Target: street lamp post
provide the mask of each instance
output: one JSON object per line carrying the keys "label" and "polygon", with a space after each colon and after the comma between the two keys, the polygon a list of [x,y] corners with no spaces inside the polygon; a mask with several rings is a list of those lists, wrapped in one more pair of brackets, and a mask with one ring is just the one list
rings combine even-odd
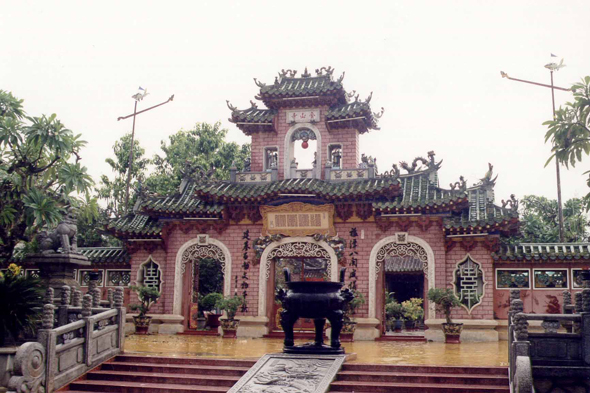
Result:
{"label": "street lamp post", "polygon": [[136,118],[137,115],[143,113],[172,101],[174,100],[174,94],[166,101],[141,111],[137,113],[137,105],[139,101],[143,100],[148,94],[146,89],[139,87],[138,92],[131,97],[135,100],[134,106],[134,110],[133,114],[117,118],[118,121],[133,117],[132,130],[130,151],[129,156],[127,179],[126,183],[125,206],[125,212],[128,212],[129,193],[130,181],[131,177],[134,154],[134,138]]}
{"label": "street lamp post", "polygon": [[[554,86],[553,77],[553,72],[556,71],[565,66],[562,59],[560,64],[551,62],[544,67],[550,70],[551,83],[550,85],[514,78],[508,76],[505,72],[501,71],[501,76],[510,80],[531,84],[543,87],[551,88],[553,117],[555,120],[555,105],[554,90],[556,89],[564,91],[571,91],[571,89]],[[558,211],[559,233],[560,242],[564,242],[564,225],[562,205],[560,170],[560,164],[556,156],[556,173],[557,191]],[[551,57],[556,57],[552,53]]]}

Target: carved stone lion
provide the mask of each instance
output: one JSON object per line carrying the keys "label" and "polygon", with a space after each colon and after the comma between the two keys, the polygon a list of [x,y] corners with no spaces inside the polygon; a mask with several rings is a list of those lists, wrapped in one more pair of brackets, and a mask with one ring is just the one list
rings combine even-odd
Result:
{"label": "carved stone lion", "polygon": [[41,231],[37,237],[37,241],[40,251],[45,254],[56,253],[61,246],[61,248],[63,253],[77,253],[77,228],[76,221],[70,210],[67,215],[58,225],[54,230],[48,233],[47,231]]}

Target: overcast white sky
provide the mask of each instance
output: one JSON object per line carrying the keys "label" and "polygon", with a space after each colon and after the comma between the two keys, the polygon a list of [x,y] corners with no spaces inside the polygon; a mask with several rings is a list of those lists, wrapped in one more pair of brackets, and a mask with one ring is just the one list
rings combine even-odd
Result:
{"label": "overcast white sky", "polygon": [[[220,122],[229,130],[228,139],[242,143],[249,141],[228,119],[227,99],[240,108],[246,108],[258,90],[252,78],[271,83],[280,69],[314,70],[330,64],[338,77],[345,70],[344,86],[366,97],[373,90],[372,109],[386,108],[379,129],[361,137],[361,152],[377,157],[380,171],[388,170],[393,162],[408,161],[433,149],[444,162],[439,176],[444,187],[464,174],[470,185],[483,176],[490,161],[499,176],[496,189],[497,202],[511,195],[537,194],[555,198],[555,165],[544,168],[550,149],[544,142],[545,127],[541,123],[551,118],[551,90],[501,79],[501,69],[513,77],[549,83],[549,72],[543,67],[552,52],[564,58],[567,66],[555,74],[555,84],[567,87],[590,73],[590,1],[387,1],[381,2],[344,0],[335,2],[301,1],[297,2],[113,1],[88,2],[70,1],[3,1],[0,16],[0,87],[25,100],[25,108],[30,115],[57,113],[62,122],[89,142],[82,159],[97,182],[102,173],[110,174],[104,159],[112,155],[112,144],[131,128],[131,119],[117,122],[117,117],[133,112],[132,96],[140,84],[152,93],[141,103],[139,109],[154,105],[175,94],[174,102],[137,117],[136,134],[149,156],[159,151],[160,141],[180,129],[192,127],[196,122]],[[562,170],[563,199],[587,194],[583,172],[590,167],[590,159],[574,170]],[[556,91],[557,105],[570,99],[569,93]]]}

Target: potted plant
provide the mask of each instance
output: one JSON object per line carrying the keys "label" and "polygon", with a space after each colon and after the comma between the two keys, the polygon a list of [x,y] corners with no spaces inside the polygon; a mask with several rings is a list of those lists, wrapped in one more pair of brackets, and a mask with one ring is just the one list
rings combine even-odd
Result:
{"label": "potted plant", "polygon": [[218,300],[216,304],[216,307],[221,310],[226,311],[228,317],[220,319],[221,324],[224,338],[235,338],[237,330],[240,320],[234,318],[239,308],[243,306],[245,302],[245,298],[241,296],[235,295],[230,297],[224,298],[223,297]]}
{"label": "potted plant", "polygon": [[130,309],[133,311],[138,311],[138,315],[133,317],[135,328],[135,333],[143,335],[148,334],[149,327],[151,323],[152,317],[146,315],[150,309],[160,298],[160,293],[156,288],[144,286],[131,286],[131,289],[137,293],[140,303],[130,305]]}
{"label": "potted plant", "polygon": [[385,307],[386,314],[388,321],[392,321],[391,325],[393,332],[397,333],[401,332],[403,323],[403,306],[394,299],[388,302]]}
{"label": "potted plant", "polygon": [[27,334],[32,335],[35,329],[35,324],[40,314],[39,310],[43,307],[43,290],[38,279],[21,275],[22,268],[14,264],[10,264],[6,272],[0,274],[0,314],[0,347],[8,345],[10,346],[14,345],[21,339],[23,334]]}
{"label": "potted plant", "polygon": [[422,306],[423,299],[419,298],[412,298],[401,303],[403,316],[404,316],[405,320],[406,330],[414,330],[416,325],[416,321],[423,317],[424,313]]}
{"label": "potted plant", "polygon": [[365,303],[365,298],[363,294],[354,288],[351,292],[353,293],[354,297],[344,308],[344,312],[343,325],[341,332],[341,341],[350,342],[354,340],[354,332],[355,332],[357,323],[353,321],[351,317],[355,314],[357,309]]}
{"label": "potted plant", "polygon": [[437,311],[445,313],[446,323],[442,323],[442,329],[445,336],[445,343],[460,343],[460,335],[463,327],[463,323],[453,323],[451,317],[451,312],[452,308],[461,306],[460,301],[451,289],[433,288],[428,291],[428,299],[436,304]]}
{"label": "potted plant", "polygon": [[203,312],[207,312],[207,326],[211,329],[217,329],[220,325],[219,318],[222,314],[217,308],[216,310],[216,305],[219,300],[223,299],[223,295],[219,293],[213,292],[215,293],[210,293],[204,296],[200,302]]}

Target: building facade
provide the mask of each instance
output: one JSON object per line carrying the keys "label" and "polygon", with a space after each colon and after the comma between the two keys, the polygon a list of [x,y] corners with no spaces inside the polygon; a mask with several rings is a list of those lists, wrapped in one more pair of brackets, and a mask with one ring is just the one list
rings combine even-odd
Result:
{"label": "building facade", "polygon": [[[163,333],[195,331],[198,308],[200,260],[211,260],[219,266],[222,276],[222,291],[226,296],[237,294],[246,297],[246,306],[237,314],[241,322],[237,335],[260,337],[280,330],[277,316],[280,307],[274,301],[274,290],[281,285],[282,268],[288,267],[299,280],[337,280],[339,268],[346,267],[346,285],[361,292],[367,300],[357,314],[355,339],[374,339],[386,334],[384,302],[390,292],[400,301],[415,297],[424,298],[426,338],[442,340],[438,327],[443,321],[425,295],[430,288],[453,288],[463,305],[453,311],[453,318],[464,323],[463,341],[491,341],[503,338],[510,289],[522,289],[526,312],[561,312],[564,290],[573,291],[579,288],[578,271],[589,264],[589,245],[523,245],[501,248],[501,239],[518,233],[518,203],[513,196],[497,205],[494,194],[495,180],[491,163],[477,183],[469,187],[463,178],[445,188],[439,184],[440,162],[433,151],[380,173],[373,158],[360,153],[360,138],[364,133],[377,130],[382,111],[376,114],[371,107],[371,94],[365,101],[343,89],[343,76],[336,77],[332,68],[321,68],[314,73],[286,70],[269,85],[255,80],[259,91],[255,97],[266,107],[261,109],[253,100],[249,108],[241,110],[228,103],[231,113],[230,121],[251,138],[251,160],[241,172],[233,168],[228,181],[212,181],[202,169],[188,167],[178,193],[167,196],[142,196],[132,214],[113,221],[108,229],[126,244],[117,264],[103,257],[104,289],[124,275],[129,282],[158,287],[163,296],[153,309],[157,329]],[[307,158],[307,165],[298,165]]]}

